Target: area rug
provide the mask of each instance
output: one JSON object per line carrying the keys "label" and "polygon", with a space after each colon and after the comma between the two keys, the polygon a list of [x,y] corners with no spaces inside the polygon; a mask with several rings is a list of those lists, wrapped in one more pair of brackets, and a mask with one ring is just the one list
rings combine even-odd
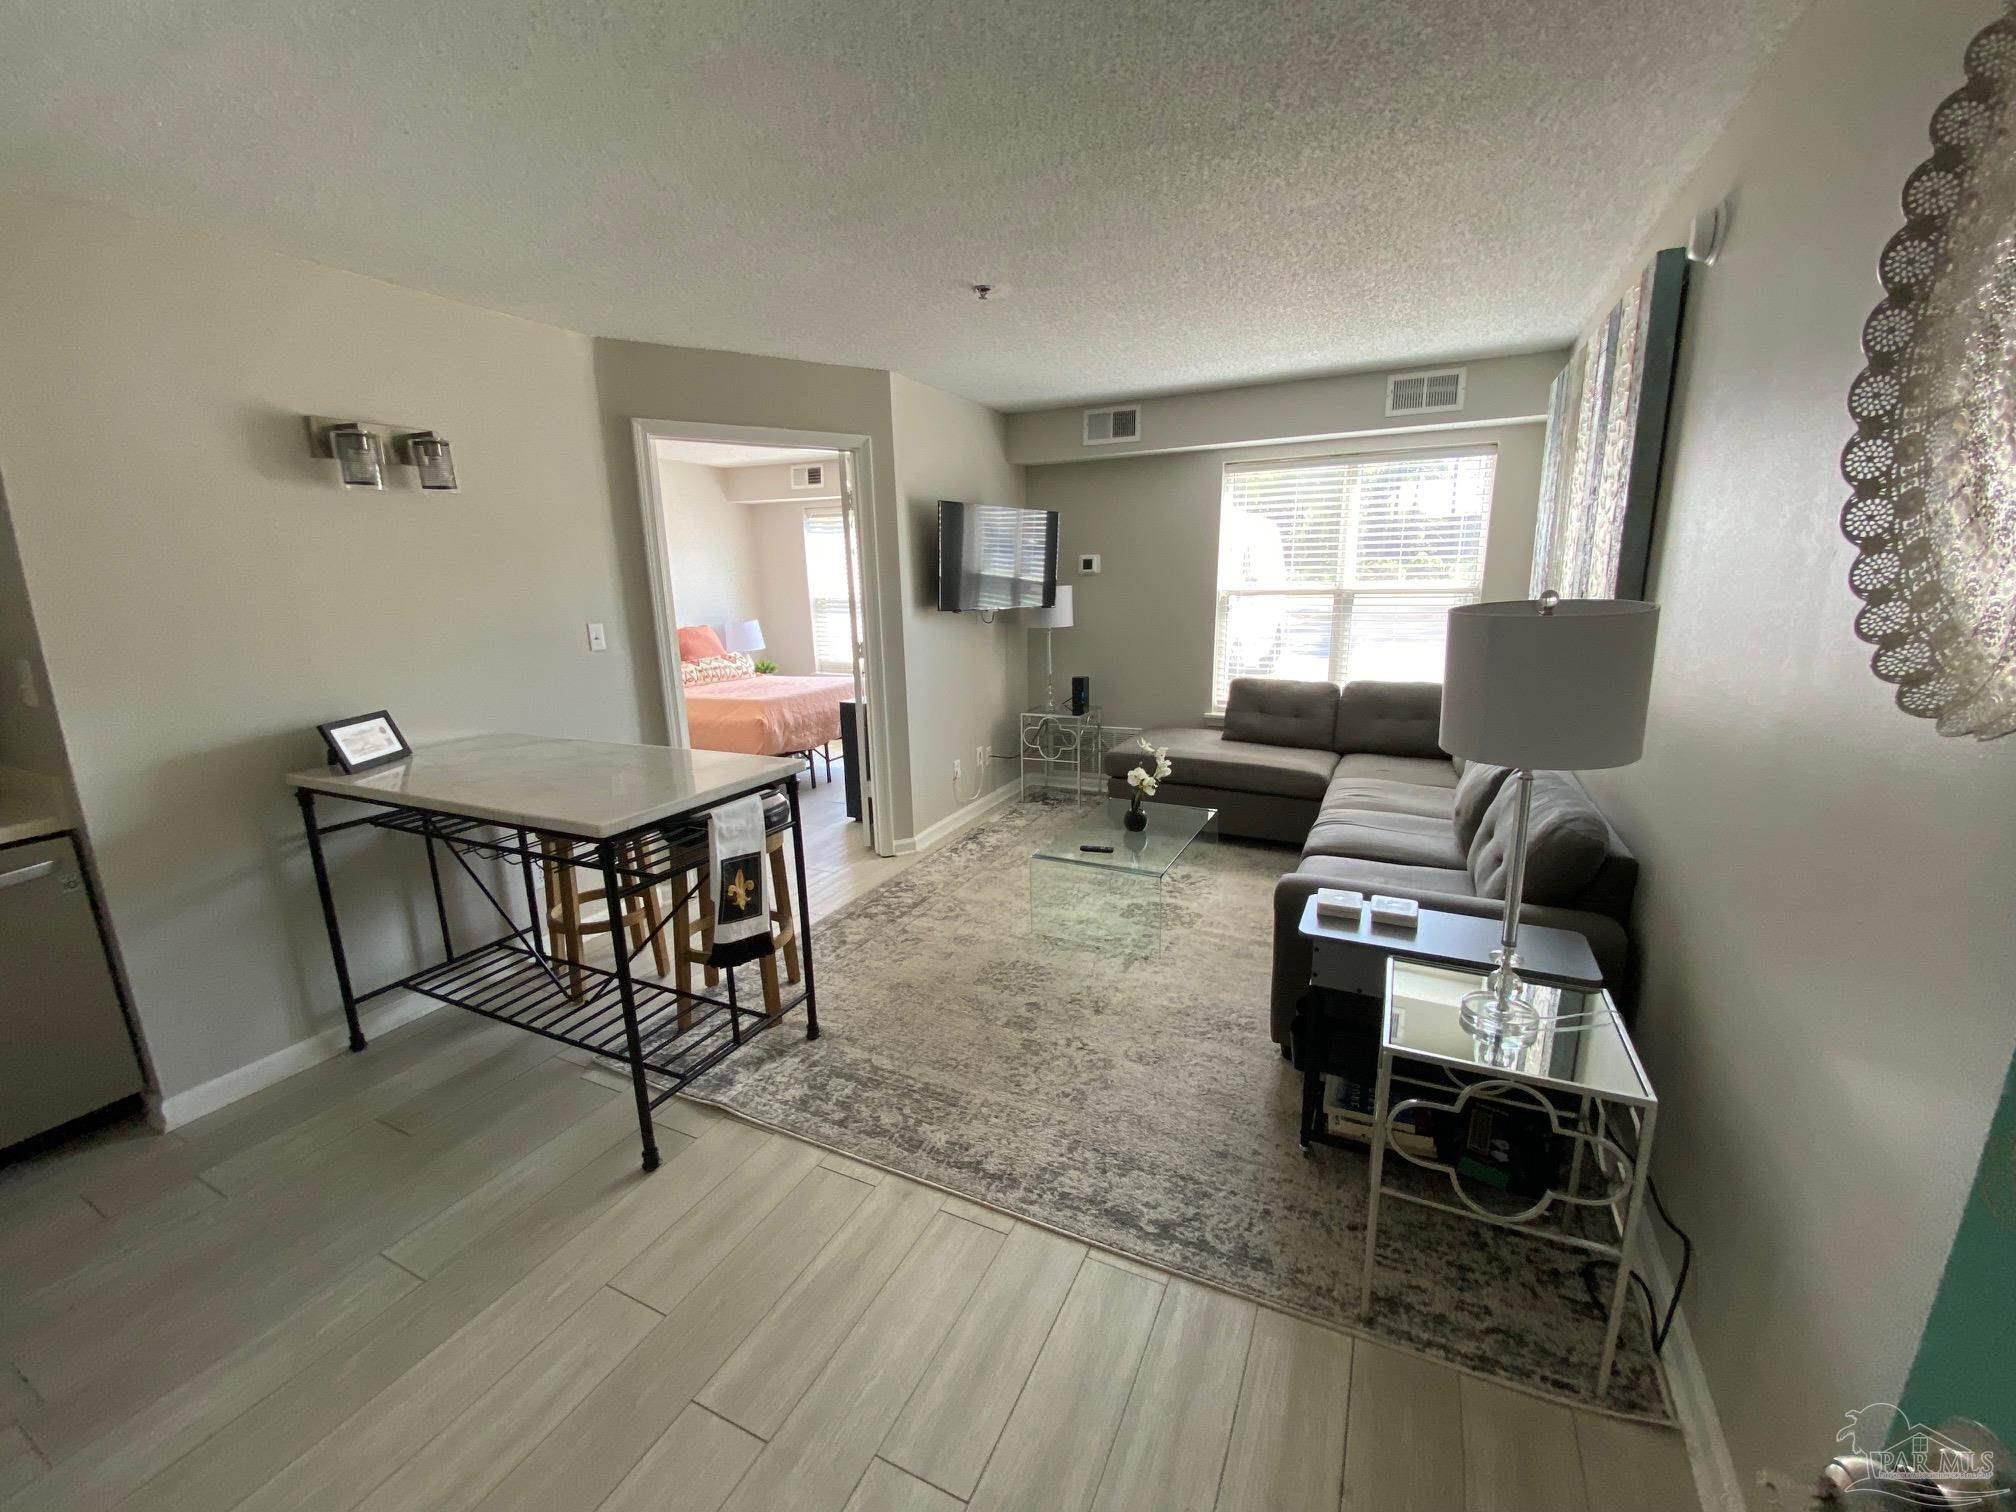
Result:
{"label": "area rug", "polygon": [[1372,1316],[1361,1324],[1356,1311],[1368,1168],[1360,1152],[1323,1146],[1306,1157],[1298,1150],[1299,1080],[1267,1035],[1272,888],[1293,852],[1232,842],[1194,846],[1161,885],[1045,862],[1032,883],[1030,850],[1069,816],[1052,804],[1016,804],[815,926],[822,1038],[769,1033],[689,1087],[694,1098],[1166,1269],[1530,1390],[1646,1420],[1670,1421],[1635,1299],[1608,1397],[1589,1402],[1604,1318],[1589,1298],[1578,1253],[1395,1201],[1383,1206]]}

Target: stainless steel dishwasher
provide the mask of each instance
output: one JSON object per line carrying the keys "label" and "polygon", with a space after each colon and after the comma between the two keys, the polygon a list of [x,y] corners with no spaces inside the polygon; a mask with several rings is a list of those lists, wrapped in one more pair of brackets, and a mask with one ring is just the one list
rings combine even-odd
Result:
{"label": "stainless steel dishwasher", "polygon": [[143,1076],[111,973],[77,850],[67,834],[0,847],[0,1149],[141,1092]]}

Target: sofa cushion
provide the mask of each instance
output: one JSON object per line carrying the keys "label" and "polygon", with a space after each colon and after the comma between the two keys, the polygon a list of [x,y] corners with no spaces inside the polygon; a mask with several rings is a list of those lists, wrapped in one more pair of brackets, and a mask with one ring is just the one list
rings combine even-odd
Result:
{"label": "sofa cushion", "polygon": [[[1209,728],[1174,727],[1145,731],[1144,736],[1151,746],[1167,747],[1172,768],[1170,782],[1188,787],[1214,788],[1316,800],[1322,799],[1338,761],[1336,755],[1326,749],[1306,749],[1230,739]],[[1124,779],[1128,770],[1142,762],[1145,753],[1131,742],[1106,753],[1102,765],[1108,777]]]}
{"label": "sofa cushion", "polygon": [[1467,870],[1402,864],[1347,857],[1310,856],[1297,868],[1301,875],[1319,878],[1323,886],[1426,900],[1457,898],[1475,895]]}
{"label": "sofa cushion", "polygon": [[1439,683],[1416,683],[1354,681],[1344,685],[1335,707],[1335,725],[1331,743],[1340,754],[1358,752],[1382,755],[1448,759],[1439,746],[1442,689]]}
{"label": "sofa cushion", "polygon": [[1511,769],[1472,761],[1464,767],[1456,783],[1452,814],[1458,841],[1467,851],[1473,843],[1486,811],[1497,795]]}
{"label": "sofa cushion", "polygon": [[1335,724],[1338,693],[1335,683],[1238,676],[1230,682],[1224,726],[1225,736],[1231,740],[1263,745],[1329,749]]}
{"label": "sofa cushion", "polygon": [[1456,767],[1449,758],[1438,756],[1430,758],[1352,753],[1340,758],[1337,775],[1397,782],[1442,790],[1446,799],[1457,783]]}
{"label": "sofa cushion", "polygon": [[1327,804],[1304,844],[1303,856],[1337,856],[1457,871],[1465,866],[1464,851],[1457,843],[1450,819],[1412,814],[1327,808]]}
{"label": "sofa cushion", "polygon": [[[1554,771],[1534,774],[1523,899],[1532,903],[1559,906],[1569,905],[1596,874],[1608,849],[1608,827],[1600,813],[1572,777]],[[1484,897],[1502,899],[1506,896],[1506,867],[1516,826],[1517,783],[1507,781],[1487,809],[1467,854],[1474,892]]]}
{"label": "sofa cushion", "polygon": [[1450,789],[1381,779],[1356,777],[1342,770],[1341,766],[1332,779],[1323,801],[1325,811],[1408,814],[1448,821],[1452,813],[1452,793]]}

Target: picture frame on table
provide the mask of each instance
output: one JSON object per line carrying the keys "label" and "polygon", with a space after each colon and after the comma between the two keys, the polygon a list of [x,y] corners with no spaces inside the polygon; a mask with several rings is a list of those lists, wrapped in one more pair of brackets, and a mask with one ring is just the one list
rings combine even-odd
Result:
{"label": "picture frame on table", "polygon": [[402,760],[412,755],[412,749],[387,710],[381,710],[328,722],[317,726],[329,750],[332,762],[340,767],[345,774],[352,774]]}

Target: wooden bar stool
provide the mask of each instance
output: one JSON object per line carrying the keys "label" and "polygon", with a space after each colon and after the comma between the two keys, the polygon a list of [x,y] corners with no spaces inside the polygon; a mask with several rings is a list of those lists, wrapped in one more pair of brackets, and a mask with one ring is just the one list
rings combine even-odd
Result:
{"label": "wooden bar stool", "polygon": [[[550,836],[540,836],[542,860],[545,875],[548,929],[554,956],[568,964],[571,996],[579,1000],[583,995],[583,971],[588,935],[610,933],[612,952],[620,947],[614,936],[616,925],[603,887],[580,888],[572,842]],[[621,917],[633,955],[650,939],[658,975],[664,977],[671,965],[658,889],[655,885],[622,900]],[[618,869],[642,871],[645,863],[643,842],[631,842],[620,849]],[[601,903],[599,913],[587,906]]]}

